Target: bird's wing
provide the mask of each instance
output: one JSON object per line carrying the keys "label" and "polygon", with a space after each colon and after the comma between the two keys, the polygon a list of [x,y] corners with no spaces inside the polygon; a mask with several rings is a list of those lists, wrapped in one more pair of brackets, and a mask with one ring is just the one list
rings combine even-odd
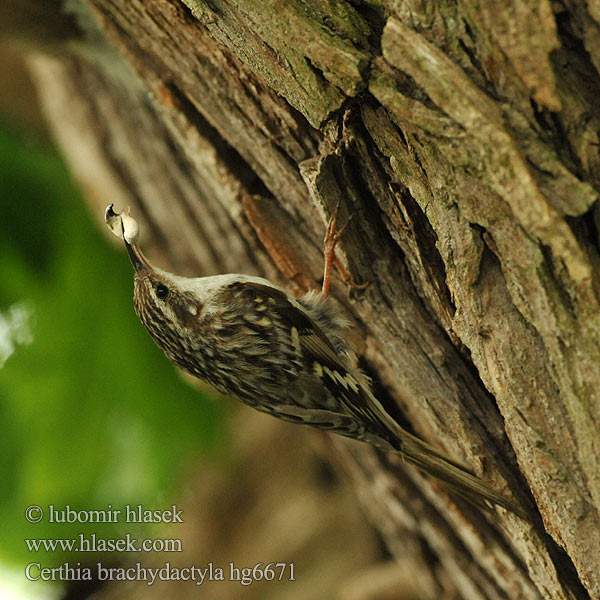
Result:
{"label": "bird's wing", "polygon": [[252,282],[243,283],[261,297],[272,300],[269,310],[270,315],[276,314],[282,326],[292,335],[292,330],[296,330],[305,363],[323,383],[333,396],[339,400],[345,412],[362,422],[375,428],[372,433],[382,435],[382,418],[372,410],[372,394],[358,380],[346,366],[344,358],[338,354],[328,337],[300,305],[289,298],[286,293],[276,288]]}
{"label": "bird's wing", "polygon": [[344,414],[337,415],[343,420],[350,416],[356,424],[364,425],[374,438],[382,440],[381,446],[386,447],[386,442],[415,466],[439,479],[479,507],[489,508],[489,502],[502,506],[524,518],[523,512],[512,502],[508,500],[472,473],[470,469],[446,456],[430,445],[404,429],[388,414],[369,388],[355,377],[344,361],[336,352],[326,334],[322,331],[301,306],[289,298],[286,293],[273,287],[253,282],[243,283],[264,302],[271,298],[270,314],[279,316],[280,324],[291,332],[294,327],[298,333],[301,349],[306,363],[321,380],[324,386],[339,402]]}

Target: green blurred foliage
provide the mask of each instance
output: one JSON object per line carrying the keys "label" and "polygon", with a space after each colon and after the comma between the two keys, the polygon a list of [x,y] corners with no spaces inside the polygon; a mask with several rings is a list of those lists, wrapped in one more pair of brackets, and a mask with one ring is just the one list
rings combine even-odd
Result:
{"label": "green blurred foliage", "polygon": [[[33,311],[33,344],[19,346],[0,370],[0,414],[2,429],[0,440],[0,519],[4,524],[0,544],[1,560],[21,566],[35,558],[25,550],[24,537],[73,537],[82,532],[96,531],[101,538],[126,533],[122,524],[112,526],[52,525],[45,521],[29,526],[24,517],[25,508],[32,504],[61,507],[67,504],[78,510],[143,504],[146,509],[168,507],[176,485],[198,455],[223,456],[222,406],[186,385],[148,336],[132,310],[132,272],[126,253],[110,246],[92,222],[87,207],[70,182],[66,168],[54,151],[0,130],[0,200],[2,231],[0,235],[0,309],[4,314],[14,302],[26,301]],[[50,566],[59,565],[62,557],[54,552]]]}

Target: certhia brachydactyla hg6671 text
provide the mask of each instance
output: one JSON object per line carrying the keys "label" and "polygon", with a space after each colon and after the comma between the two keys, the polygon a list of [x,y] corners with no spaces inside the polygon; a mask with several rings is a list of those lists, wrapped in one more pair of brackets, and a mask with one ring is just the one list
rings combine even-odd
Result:
{"label": "certhia brachydactyla hg6671 text", "polygon": [[106,208],[105,220],[110,229],[123,240],[135,271],[134,305],[136,313],[154,340],[172,362],[189,373],[211,384],[221,392],[234,397],[259,410],[285,420],[309,425],[363,441],[387,450],[400,453],[406,461],[441,480],[463,496],[478,505],[496,504],[522,516],[522,511],[461,465],[399,426],[373,394],[368,377],[357,368],[354,355],[343,339],[344,321],[326,298],[333,247],[340,232],[335,232],[335,223],[328,228],[329,247],[323,293],[310,292],[298,299],[263,278],[236,274],[191,278],[177,276],[150,265],[137,244],[138,224],[126,213],[116,214],[111,205]]}

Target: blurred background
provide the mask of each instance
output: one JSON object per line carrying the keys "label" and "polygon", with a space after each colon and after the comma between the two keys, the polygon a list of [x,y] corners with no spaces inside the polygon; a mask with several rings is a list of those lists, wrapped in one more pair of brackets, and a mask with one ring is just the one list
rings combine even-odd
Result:
{"label": "blurred background", "polygon": [[[4,526],[0,542],[0,598],[151,598],[158,597],[315,599],[338,598],[349,600],[392,597],[397,569],[376,565],[386,556],[383,547],[357,507],[351,488],[322,457],[329,453],[327,438],[322,434],[281,423],[184,380],[157,349],[134,314],[132,303],[132,271],[125,252],[101,225],[102,215],[92,214],[53,144],[37,105],[34,88],[28,77],[23,47],[0,44],[0,362],[0,412],[4,429],[0,441],[0,518]],[[295,583],[257,583],[243,588],[238,582],[215,582],[198,588],[189,582],[148,585],[144,582],[104,585],[93,582],[27,582],[24,567],[34,561],[53,568],[66,562],[83,567],[100,561],[108,567],[141,563],[145,566],[178,565],[251,567],[259,563],[294,562]],[[23,511],[32,504],[88,510],[139,504],[152,510],[176,506],[183,511],[184,523],[168,526],[123,524],[27,523]],[[181,538],[182,553],[106,554],[28,551],[25,538],[73,538],[94,533],[99,537]]]}

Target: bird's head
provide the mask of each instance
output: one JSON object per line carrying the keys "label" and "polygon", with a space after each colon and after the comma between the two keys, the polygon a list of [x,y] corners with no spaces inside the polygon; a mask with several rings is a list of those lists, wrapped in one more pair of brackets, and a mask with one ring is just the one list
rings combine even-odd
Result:
{"label": "bird's head", "polygon": [[174,275],[152,265],[143,254],[138,244],[138,229],[136,221],[130,217],[128,213],[114,213],[112,204],[107,207],[105,214],[105,221],[113,233],[123,240],[135,272],[134,281],[134,305],[136,313],[152,337],[171,359],[179,363],[186,352],[189,340],[193,338],[201,308],[201,304],[191,288],[190,279]]}

